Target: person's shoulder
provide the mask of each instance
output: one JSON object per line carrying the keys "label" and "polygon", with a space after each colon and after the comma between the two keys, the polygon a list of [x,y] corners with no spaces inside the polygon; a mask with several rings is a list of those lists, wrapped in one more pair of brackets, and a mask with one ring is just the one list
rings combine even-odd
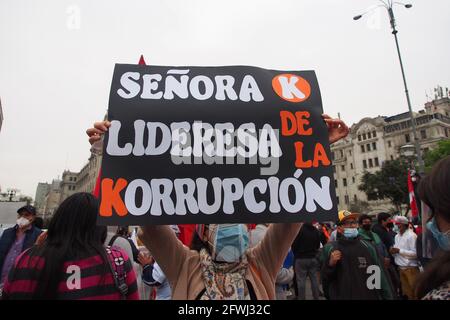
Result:
{"label": "person's shoulder", "polygon": [[423,297],[422,300],[447,300],[447,302],[450,298],[450,281],[447,281],[439,287],[432,290]]}
{"label": "person's shoulder", "polygon": [[8,228],[4,230],[2,235],[5,234],[3,235],[8,235],[12,233],[15,233],[16,231],[16,226],[14,226],[9,228]]}
{"label": "person's shoulder", "polygon": [[408,236],[414,239],[417,239],[417,234],[413,231],[409,229],[408,230]]}

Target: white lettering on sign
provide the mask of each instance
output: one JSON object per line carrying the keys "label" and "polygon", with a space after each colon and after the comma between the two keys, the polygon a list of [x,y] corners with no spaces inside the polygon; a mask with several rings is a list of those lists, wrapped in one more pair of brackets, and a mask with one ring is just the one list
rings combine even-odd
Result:
{"label": "white lettering on sign", "polygon": [[[140,99],[159,99],[172,100],[176,98],[183,99],[193,98],[201,101],[213,98],[220,101],[228,99],[233,101],[238,99],[245,102],[260,102],[265,100],[254,77],[250,75],[245,75],[239,87],[235,87],[236,79],[230,75],[217,75],[213,79],[205,75],[197,75],[191,78],[189,76],[189,69],[172,69],[163,74],[144,74],[141,79],[141,74],[137,72],[127,72],[123,73],[120,79],[121,88],[117,89],[117,94],[124,99],[130,99],[134,98],[140,94]],[[161,89],[161,83],[164,83],[164,89]]]}

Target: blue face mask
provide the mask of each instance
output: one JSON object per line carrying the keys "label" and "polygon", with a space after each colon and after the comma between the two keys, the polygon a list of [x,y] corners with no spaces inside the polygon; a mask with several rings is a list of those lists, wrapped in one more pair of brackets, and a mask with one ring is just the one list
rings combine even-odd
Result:
{"label": "blue face mask", "polygon": [[444,233],[440,232],[438,228],[438,227],[434,218],[426,224],[427,229],[430,230],[430,231],[437,242],[440,248],[445,251],[450,251],[450,230]]}
{"label": "blue face mask", "polygon": [[356,228],[345,228],[344,231],[344,237],[348,239],[353,239],[357,237],[358,235],[358,229]]}
{"label": "blue face mask", "polygon": [[246,227],[242,224],[224,224],[218,226],[215,239],[213,244],[214,246],[215,257],[212,258],[216,261],[225,262],[231,263],[239,261],[241,257],[249,247],[249,240],[248,233]]}

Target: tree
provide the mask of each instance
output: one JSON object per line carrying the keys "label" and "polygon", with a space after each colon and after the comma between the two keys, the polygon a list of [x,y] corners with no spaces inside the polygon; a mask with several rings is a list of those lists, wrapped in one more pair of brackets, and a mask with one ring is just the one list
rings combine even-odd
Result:
{"label": "tree", "polygon": [[426,169],[425,167],[426,172],[429,172],[436,162],[450,155],[450,139],[449,139],[438,142],[438,147],[426,153],[424,158],[425,164]]}
{"label": "tree", "polygon": [[33,198],[28,196],[21,196],[19,199],[19,201],[23,201],[27,202],[27,205],[29,205],[33,202]]}
{"label": "tree", "polygon": [[369,203],[365,201],[356,200],[351,202],[348,209],[350,212],[359,213],[366,213],[370,211],[371,209]]}
{"label": "tree", "polygon": [[400,211],[402,204],[409,204],[409,196],[407,184],[408,167],[408,163],[403,157],[395,160],[385,162],[379,172],[371,173],[366,171],[363,176],[361,183],[358,187],[358,189],[366,193],[368,200],[375,200],[390,199],[396,207],[397,211]]}

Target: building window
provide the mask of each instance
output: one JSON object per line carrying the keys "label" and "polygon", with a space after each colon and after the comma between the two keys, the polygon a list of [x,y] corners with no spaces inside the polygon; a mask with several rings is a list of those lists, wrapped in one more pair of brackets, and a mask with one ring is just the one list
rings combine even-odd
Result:
{"label": "building window", "polygon": [[75,177],[74,176],[73,181],[76,182],[77,178]]}
{"label": "building window", "polygon": [[369,143],[368,145],[367,143],[366,148],[368,152],[371,151],[371,147]]}
{"label": "building window", "polygon": [[353,164],[354,163],[350,163],[350,168],[353,169],[354,169]]}
{"label": "building window", "polygon": [[342,159],[344,155],[343,154],[343,150],[340,150],[340,156]]}
{"label": "building window", "polygon": [[352,177],[352,182],[354,185],[355,181],[355,177]]}
{"label": "building window", "polygon": [[333,152],[331,152],[331,159],[334,160],[335,160],[335,153]]}
{"label": "building window", "polygon": [[426,139],[427,138],[426,131],[427,130],[421,130],[420,133],[421,135],[421,139]]}
{"label": "building window", "polygon": [[346,187],[347,185],[347,179],[345,178],[343,178],[343,186]]}
{"label": "building window", "polygon": [[358,141],[361,141],[361,135],[358,135]]}
{"label": "building window", "polygon": [[367,161],[365,160],[363,160],[363,168],[366,169],[367,169]]}
{"label": "building window", "polygon": [[375,162],[375,166],[378,167],[379,165],[379,160],[377,156],[374,160]]}
{"label": "building window", "polygon": [[333,173],[336,173],[336,168],[333,164]]}
{"label": "building window", "polygon": [[349,151],[349,155],[351,156],[352,155],[352,151],[350,149]]}
{"label": "building window", "polygon": [[338,206],[339,204],[339,197],[337,195],[336,199]]}
{"label": "building window", "polygon": [[367,138],[365,132],[363,135],[363,140],[366,140]]}
{"label": "building window", "polygon": [[354,198],[354,202],[357,202],[357,195],[355,193]]}
{"label": "building window", "polygon": [[406,143],[409,143],[410,141],[410,135],[409,134],[405,134],[405,139]]}
{"label": "building window", "polygon": [[365,152],[365,148],[364,145],[361,145],[361,152],[364,153]]}
{"label": "building window", "polygon": [[394,160],[394,158],[392,154],[390,157],[391,160]]}
{"label": "building window", "polygon": [[445,128],[445,136],[448,137],[449,137],[448,130],[449,129]]}
{"label": "building window", "polygon": [[377,142],[373,142],[372,145],[373,150],[377,150],[376,143]]}
{"label": "building window", "polygon": [[373,166],[373,160],[371,159],[369,159],[369,167],[372,168]]}
{"label": "building window", "polygon": [[376,136],[376,131],[373,131],[372,134],[375,139]]}
{"label": "building window", "polygon": [[392,144],[390,140],[388,142],[388,147],[392,147]]}
{"label": "building window", "polygon": [[334,183],[335,181],[335,187],[338,188],[338,182],[335,178]]}
{"label": "building window", "polygon": [[371,132],[367,132],[369,133],[367,135],[369,140],[371,137]]}
{"label": "building window", "polygon": [[341,165],[341,171],[345,171],[345,166],[343,165]]}
{"label": "building window", "polygon": [[347,195],[345,195],[345,204],[349,204],[349,196]]}

